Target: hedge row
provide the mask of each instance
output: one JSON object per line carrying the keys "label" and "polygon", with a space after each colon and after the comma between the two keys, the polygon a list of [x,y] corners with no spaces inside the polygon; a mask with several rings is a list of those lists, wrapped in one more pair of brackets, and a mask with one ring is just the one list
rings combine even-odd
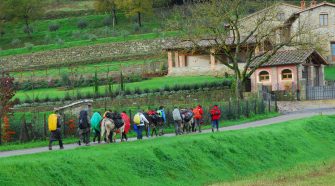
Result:
{"label": "hedge row", "polygon": [[57,97],[53,98],[51,98],[47,96],[43,99],[36,97],[33,99],[29,97],[27,97],[23,100],[18,100],[18,103],[33,103],[52,102],[65,101],[83,99],[96,98],[100,98],[109,97],[113,98],[120,95],[126,96],[127,95],[139,95],[153,93],[158,93],[162,94],[165,92],[187,91],[190,90],[209,89],[222,88],[227,88],[227,89],[231,88],[232,82],[231,80],[225,80],[221,82],[214,82],[197,84],[189,85],[184,85],[164,86],[163,88],[149,89],[148,88],[142,89],[138,88],[138,87],[133,90],[127,89],[123,91],[122,92],[119,88],[118,90],[110,91],[106,89],[104,93],[99,91],[98,93],[90,92],[83,93],[78,91],[75,96],[69,94],[71,93],[67,92],[66,93],[64,97],[64,98]]}

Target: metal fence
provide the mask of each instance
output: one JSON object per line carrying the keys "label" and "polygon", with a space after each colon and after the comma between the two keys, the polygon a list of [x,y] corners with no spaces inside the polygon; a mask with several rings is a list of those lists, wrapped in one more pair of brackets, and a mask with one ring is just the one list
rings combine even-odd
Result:
{"label": "metal fence", "polygon": [[314,86],[316,87],[308,86],[306,89],[306,98],[309,100],[314,100],[331,99],[335,99],[335,85],[331,86]]}
{"label": "metal fence", "polygon": [[[10,128],[14,133],[9,141],[19,141],[24,142],[41,139],[47,139],[49,136],[49,132],[47,126],[47,117],[52,112],[44,112],[33,111],[29,112],[15,112],[14,116],[10,117]],[[216,103],[222,111],[222,115],[221,120],[223,121],[240,119],[241,118],[247,118],[258,114],[262,114],[275,111],[275,107],[273,105],[274,101],[252,98],[254,99],[240,100],[234,100],[230,99],[226,101],[219,101]],[[62,135],[65,137],[75,137],[77,134],[77,127],[78,129],[77,120],[78,116],[70,115],[62,115]],[[112,110],[117,112],[125,111],[132,118],[139,109],[146,111],[150,108],[147,106],[141,106],[126,105]],[[209,112],[214,103],[207,103],[206,105],[202,105],[204,112],[204,125],[210,125],[210,116]],[[167,121],[172,126],[173,121],[172,112],[175,105],[164,105],[166,113]],[[184,105],[181,101],[180,108],[193,108],[196,104],[196,102],[190,102]],[[156,109],[161,105],[157,104],[149,106],[152,109]],[[104,112],[105,108],[99,108],[94,110],[97,111]]]}

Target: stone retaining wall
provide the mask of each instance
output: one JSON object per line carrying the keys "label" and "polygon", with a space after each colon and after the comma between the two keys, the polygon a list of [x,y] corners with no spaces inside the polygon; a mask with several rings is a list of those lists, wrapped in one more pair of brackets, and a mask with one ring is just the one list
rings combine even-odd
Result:
{"label": "stone retaining wall", "polygon": [[43,52],[39,52],[30,54],[25,54],[12,56],[8,56],[0,57],[0,66],[2,69],[11,70],[27,69],[37,67],[63,66],[81,63],[91,63],[109,60],[114,60],[118,58],[127,56],[150,55],[158,55],[163,54],[162,47],[172,41],[169,40],[154,39],[156,40],[133,41],[127,42],[118,42],[114,43],[100,44],[89,46],[85,46],[61,49]]}

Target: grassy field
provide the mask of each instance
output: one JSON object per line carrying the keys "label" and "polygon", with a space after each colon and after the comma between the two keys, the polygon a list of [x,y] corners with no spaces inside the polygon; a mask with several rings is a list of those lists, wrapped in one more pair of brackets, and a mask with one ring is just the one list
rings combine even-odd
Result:
{"label": "grassy field", "polygon": [[328,66],[324,68],[325,74],[325,80],[335,80],[335,66]]}
{"label": "grassy field", "polygon": [[118,71],[123,67],[129,67],[135,65],[148,64],[150,63],[164,61],[164,59],[162,58],[151,58],[147,59],[136,60],[122,61],[108,61],[99,63],[80,65],[76,66],[68,67],[48,68],[47,70],[33,70],[21,72],[14,72],[10,74],[16,79],[20,79],[23,78],[24,80],[29,79],[32,77],[37,78],[58,78],[64,74],[68,74],[70,77],[72,72],[73,73],[74,73],[78,76],[83,75],[83,76],[87,75],[94,76],[96,70],[100,73],[98,74],[114,71]]}
{"label": "grassy field", "polygon": [[136,34],[124,36],[108,37],[102,38],[98,38],[95,40],[84,39],[82,40],[70,40],[67,42],[62,43],[64,44],[46,44],[33,46],[32,48],[28,48],[24,47],[11,49],[4,50],[0,50],[0,57],[3,56],[13,55],[24,54],[34,52],[48,51],[58,49],[74,47],[82,46],[86,46],[99,44],[115,42],[134,41],[142,40],[155,39],[161,37],[170,37],[178,35],[178,32],[161,32],[160,34],[156,33]]}
{"label": "grassy field", "polygon": [[281,171],[275,172],[267,172],[266,176],[264,175],[259,175],[252,178],[243,179],[242,181],[236,181],[225,183],[221,183],[213,184],[213,186],[255,186],[253,185],[262,186],[276,185],[287,186],[300,186],[304,185],[308,186],[315,185],[330,185],[328,186],[334,185],[335,181],[335,157],[330,160],[326,161],[315,162],[307,164],[303,164],[295,167],[290,170]]}
{"label": "grassy field", "polygon": [[[62,184],[75,185],[90,185],[97,184],[104,185],[112,183],[118,185],[203,185],[233,181],[237,179],[250,178],[256,175],[263,175],[269,172],[288,171],[300,165],[317,163],[334,159],[335,149],[330,147],[335,145],[334,125],[335,116],[317,116],[312,118],[298,120],[270,126],[210,134],[180,136],[172,138],[161,138],[149,140],[81,148],[73,150],[51,152],[7,158],[0,162],[0,181],[2,185],[24,184],[29,185],[58,185]],[[132,179],[126,179],[123,173],[127,173]],[[304,172],[306,170],[298,170]]]}
{"label": "grassy field", "polygon": [[[114,36],[120,36],[124,35],[149,33],[153,32],[154,28],[159,28],[160,26],[156,16],[145,16],[144,19],[143,27],[139,28],[135,28],[131,19],[126,18],[123,13],[119,12],[117,16],[119,24],[113,29],[103,24],[104,20],[109,15],[103,14],[96,14],[77,17],[69,17],[58,19],[37,20],[32,22],[31,25],[34,31],[31,38],[30,38],[23,32],[24,22],[10,22],[5,24],[5,34],[1,37],[0,44],[3,49],[23,47],[25,43],[32,43],[35,45],[52,44],[56,43],[60,39],[64,42],[85,40],[90,39],[93,34],[97,38],[102,38]],[[77,25],[80,20],[85,20],[88,26],[84,29],[77,28]],[[61,27],[57,31],[51,32],[47,28],[52,24],[57,24]],[[21,42],[13,42],[14,39]]]}
{"label": "grassy field", "polygon": [[[215,82],[222,81],[222,78],[220,78],[209,76],[190,76],[188,77],[164,77],[152,78],[152,79],[139,82],[130,83],[126,84],[126,88],[132,90],[136,88],[147,89],[158,89],[162,88],[167,85],[172,86],[177,84],[181,85],[188,84],[188,85],[208,82]],[[60,90],[56,88],[40,89],[28,91],[18,91],[14,97],[23,100],[28,97],[33,98],[33,97],[41,99],[45,98],[47,95],[49,98],[53,98],[57,97],[60,98],[64,98],[66,93],[75,94],[79,91],[80,93],[84,94],[89,93],[93,94],[94,90],[94,87],[83,87],[85,88],[80,88],[68,91]],[[104,93],[108,86],[104,85],[99,87],[99,92]],[[113,85],[113,90],[115,90],[120,86],[117,84]]]}
{"label": "grassy field", "polygon": [[[46,140],[38,140],[30,142],[24,143],[15,142],[6,144],[4,145],[0,145],[0,152],[2,151],[6,151],[24,149],[32,148],[37,147],[43,147],[47,145],[48,141],[48,139]],[[249,118],[242,118],[235,120],[220,121],[220,126],[230,126],[242,124],[248,122],[250,122],[275,117],[281,115],[278,113],[272,112],[270,113],[269,113],[254,115]],[[77,142],[78,138],[65,138],[63,142],[64,144],[68,144]],[[174,128],[170,127],[165,129],[165,133],[175,133]],[[136,135],[132,127],[130,133],[126,136],[131,137],[135,137]],[[202,129],[210,129],[211,125],[206,124],[208,125],[203,125]],[[20,118],[22,115],[20,112],[19,114],[15,113],[16,116]],[[51,112],[46,113],[50,115]],[[173,124],[170,125],[173,126]],[[29,117],[28,120],[29,122]],[[43,122],[42,120],[41,123]]]}

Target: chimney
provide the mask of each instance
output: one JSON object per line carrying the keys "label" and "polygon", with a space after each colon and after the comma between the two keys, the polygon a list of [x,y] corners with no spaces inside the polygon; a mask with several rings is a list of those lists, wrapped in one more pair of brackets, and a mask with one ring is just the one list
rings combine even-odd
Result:
{"label": "chimney", "polygon": [[305,0],[301,0],[301,8],[303,11],[306,7],[306,5]]}
{"label": "chimney", "polygon": [[317,5],[317,1],[316,0],[312,0],[310,6],[311,7],[313,7]]}

